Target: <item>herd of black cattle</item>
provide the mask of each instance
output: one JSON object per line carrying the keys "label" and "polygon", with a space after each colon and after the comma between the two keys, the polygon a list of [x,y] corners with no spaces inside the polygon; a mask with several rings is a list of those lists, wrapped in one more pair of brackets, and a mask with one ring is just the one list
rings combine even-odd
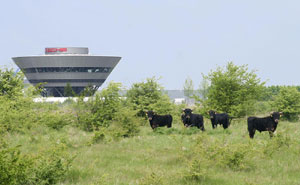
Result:
{"label": "herd of black cattle", "polygon": [[[264,131],[268,131],[271,138],[277,127],[279,119],[282,114],[281,112],[271,112],[270,116],[262,118],[252,117],[248,117],[247,121],[248,123],[248,130],[250,138],[253,138],[256,130],[260,132]],[[204,124],[204,120],[202,115],[198,114],[194,114],[191,109],[188,108],[183,110],[183,114],[181,116],[182,121],[185,127],[196,127],[205,132]],[[159,115],[151,111],[146,111],[152,129],[159,127],[167,126],[168,128],[172,127],[172,121],[173,119],[171,115]],[[227,113],[221,113],[219,114],[212,110],[211,109],[208,113],[210,117],[213,129],[215,129],[218,124],[222,125],[225,130],[229,127],[231,118]]]}

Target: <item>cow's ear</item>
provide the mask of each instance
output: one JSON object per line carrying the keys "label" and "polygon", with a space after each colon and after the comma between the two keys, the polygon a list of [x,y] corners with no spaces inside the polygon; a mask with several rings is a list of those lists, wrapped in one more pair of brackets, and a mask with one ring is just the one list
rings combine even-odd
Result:
{"label": "cow's ear", "polygon": [[182,111],[183,113],[185,109],[182,109]]}

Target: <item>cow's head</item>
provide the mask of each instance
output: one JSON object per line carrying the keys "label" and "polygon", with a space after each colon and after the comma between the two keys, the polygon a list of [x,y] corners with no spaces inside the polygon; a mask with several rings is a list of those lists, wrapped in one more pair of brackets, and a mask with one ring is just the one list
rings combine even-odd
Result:
{"label": "cow's head", "polygon": [[146,112],[147,116],[150,121],[154,118],[152,117],[156,114],[154,112],[150,110],[151,111],[148,111]]}
{"label": "cow's head", "polygon": [[280,116],[284,113],[280,112],[271,112],[270,115],[273,120],[277,123],[278,123]]}
{"label": "cow's head", "polygon": [[208,113],[211,119],[213,119],[215,116],[216,112],[212,110],[211,109]]}
{"label": "cow's head", "polygon": [[184,109],[183,110],[183,117],[186,119],[190,119],[192,114],[192,110],[188,108]]}

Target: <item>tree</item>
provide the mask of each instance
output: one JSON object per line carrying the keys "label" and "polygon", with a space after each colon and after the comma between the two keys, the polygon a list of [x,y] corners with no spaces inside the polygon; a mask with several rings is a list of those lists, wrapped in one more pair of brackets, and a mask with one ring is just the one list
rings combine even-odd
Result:
{"label": "tree", "polygon": [[64,96],[69,97],[74,97],[75,95],[75,93],[72,88],[70,84],[71,83],[67,83],[66,87],[64,87]]}
{"label": "tree", "polygon": [[12,70],[14,69],[4,69],[6,70],[0,69],[0,96],[4,96],[5,95],[11,98],[17,96],[22,96],[23,92],[22,91],[24,87],[23,83],[23,79],[24,77],[22,72],[18,72],[16,73]]}
{"label": "tree", "polygon": [[198,92],[200,96],[201,99],[203,100],[207,100],[207,98],[209,90],[209,83],[207,79],[205,78],[204,77],[201,83],[200,83]]}
{"label": "tree", "polygon": [[283,117],[291,121],[298,121],[298,115],[300,112],[300,93],[297,89],[296,87],[281,87],[280,90],[279,94],[275,96],[274,101],[272,104],[272,105],[276,110],[274,111],[280,111],[284,113],[284,115]]}
{"label": "tree", "polygon": [[183,88],[184,90],[184,94],[187,99],[187,104],[190,104],[190,100],[192,97],[194,93],[194,85],[192,79],[191,79],[188,77],[185,81]]}
{"label": "tree", "polygon": [[120,96],[121,87],[121,83],[118,83],[110,82],[107,87],[107,88],[103,89],[100,93],[96,94],[95,98],[90,100],[90,104],[89,106],[91,111],[92,117],[92,121],[95,127],[98,128],[99,126],[108,127],[113,119],[116,115],[115,115],[121,107],[122,100]]}
{"label": "tree", "polygon": [[211,85],[209,91],[207,95],[208,99],[204,103],[210,108],[219,111],[226,112],[233,116],[244,116],[254,110],[253,106],[255,102],[259,99],[262,93],[261,93],[265,83],[260,80],[255,73],[255,71],[248,72],[248,68],[247,65],[238,66],[233,64],[233,62],[229,62],[225,69],[219,66],[215,71],[211,71],[208,75],[203,77],[209,80]]}
{"label": "tree", "polygon": [[152,110],[156,111],[161,114],[169,113],[172,109],[172,105],[170,100],[168,96],[162,92],[163,88],[158,84],[157,79],[153,78],[148,78],[147,77],[146,82],[142,82],[133,84],[131,88],[127,91],[127,102],[131,105],[132,109],[137,111],[137,115],[141,117],[145,117],[145,111],[148,110]]}
{"label": "tree", "polygon": [[185,80],[184,88],[183,86],[184,90],[184,95],[189,98],[191,98],[194,92],[194,85],[192,79],[188,78]]}

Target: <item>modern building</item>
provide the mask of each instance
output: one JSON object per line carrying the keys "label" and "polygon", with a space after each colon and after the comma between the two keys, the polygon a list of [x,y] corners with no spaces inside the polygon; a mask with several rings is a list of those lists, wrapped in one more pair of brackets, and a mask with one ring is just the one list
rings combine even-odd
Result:
{"label": "modern building", "polygon": [[83,91],[85,87],[89,86],[96,90],[102,85],[119,61],[120,61],[121,57],[111,56],[98,56],[90,55],[88,48],[82,47],[60,47],[58,48],[45,48],[45,55],[35,56],[13,57],[12,59],[23,72],[30,83],[34,85],[41,83],[43,83],[44,91],[43,96],[47,96],[62,97],[67,96],[66,91],[68,87],[71,87],[73,91],[77,94]]}

